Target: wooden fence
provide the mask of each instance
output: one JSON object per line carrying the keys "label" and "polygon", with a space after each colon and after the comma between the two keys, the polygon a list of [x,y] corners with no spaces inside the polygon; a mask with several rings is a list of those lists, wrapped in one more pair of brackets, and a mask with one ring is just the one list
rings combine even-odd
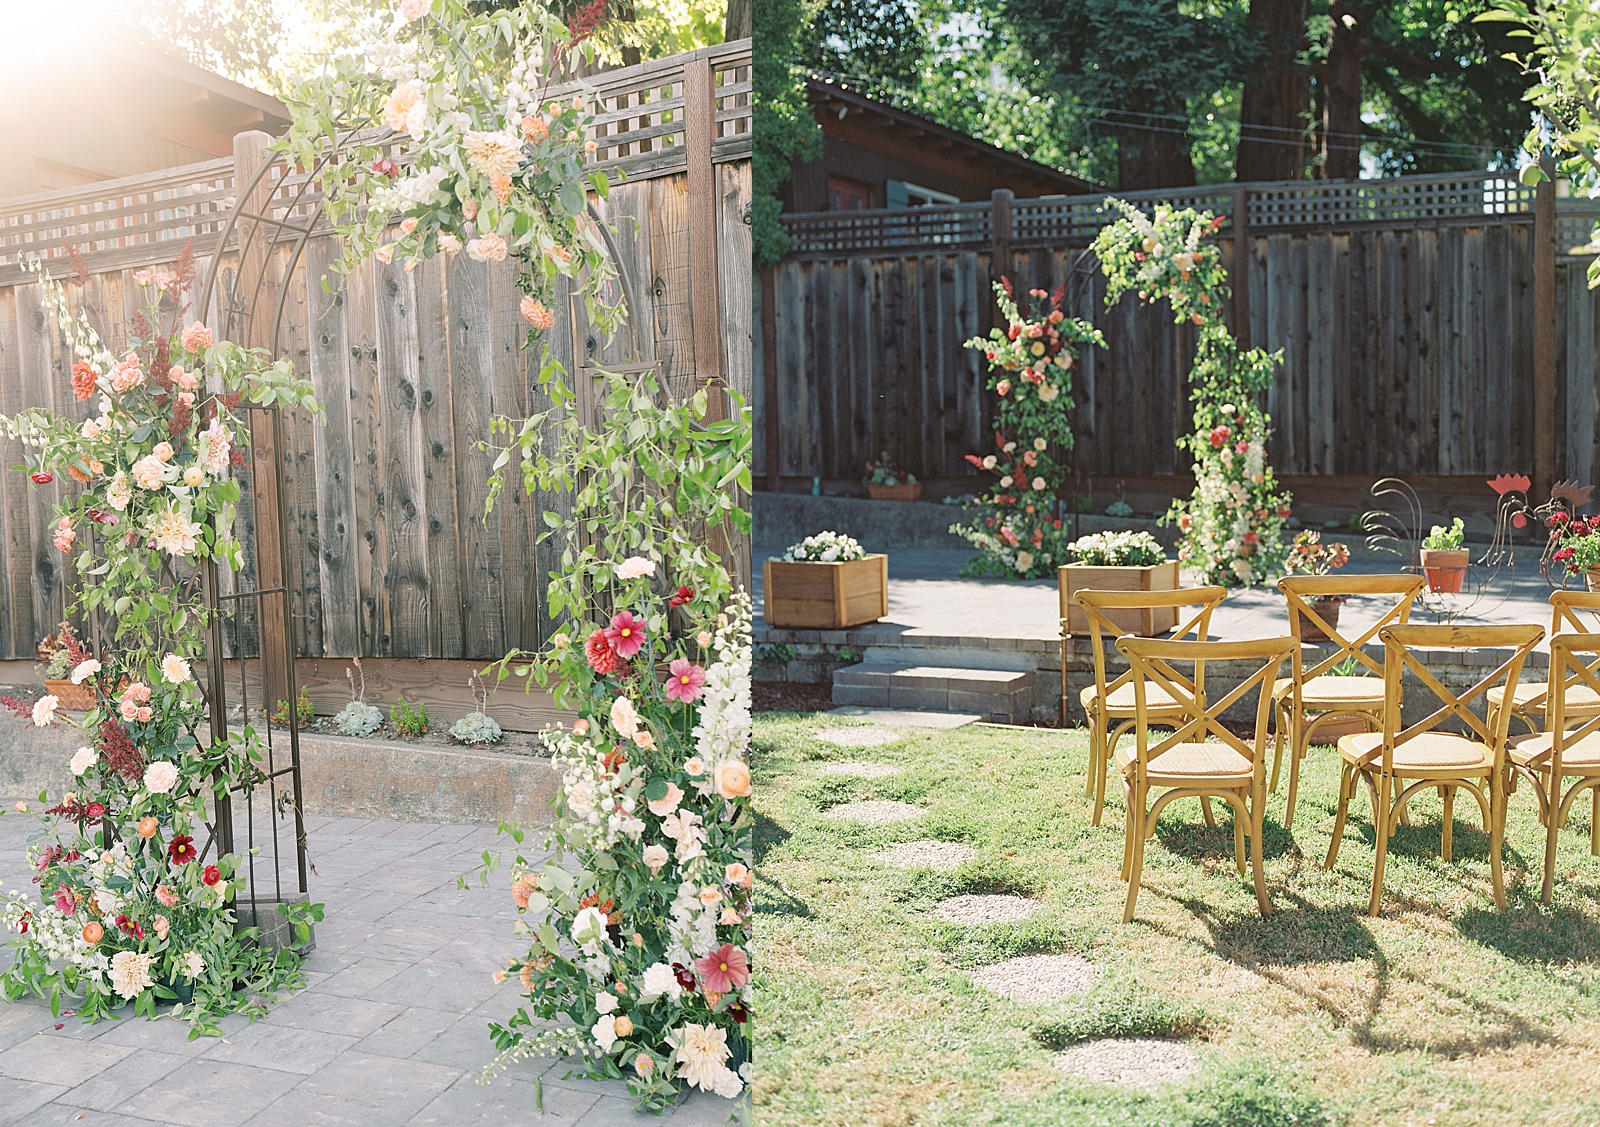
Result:
{"label": "wooden fence", "polygon": [[[326,271],[340,254],[336,235],[313,236],[292,273],[287,240],[271,248],[270,288],[285,292],[282,349],[315,384],[329,423],[289,414],[281,457],[300,654],[309,657],[496,658],[515,646],[537,645],[548,629],[542,594],[554,547],[535,545],[542,509],[564,502],[507,492],[487,521],[482,514],[491,455],[479,449],[493,415],[523,416],[547,406],[533,379],[535,356],[525,350],[511,263],[485,265],[460,254],[428,260],[411,272],[371,261],[342,281]],[[589,97],[597,118],[595,162],[614,180],[608,201],[593,201],[615,229],[621,267],[631,279],[637,323],[610,342],[598,339],[574,302],[549,335],[556,356],[581,382],[594,365],[634,357],[655,365],[677,392],[713,378],[748,396],[751,383],[750,208],[750,41],[743,40],[596,76],[551,95]],[[85,256],[91,278],[71,292],[117,340],[133,313],[134,269],[171,262],[190,239],[203,269],[212,254],[237,270],[237,247],[216,245],[239,185],[259,168],[262,135],[240,135],[235,158],[0,203],[0,414],[37,404],[87,418],[68,387],[69,358],[18,262],[23,254],[61,260],[69,243]],[[24,658],[62,616],[64,576],[47,528],[59,483],[40,488],[11,472],[0,478],[0,658]],[[269,176],[267,215],[288,219],[296,172],[279,166]],[[277,304],[277,292],[263,294],[248,315],[263,321]],[[5,467],[22,462],[17,444],[0,440]],[[213,297],[212,328],[223,323]]]}
{"label": "wooden fence", "polygon": [[[1266,402],[1276,430],[1270,454],[1280,473],[1363,476],[1534,473],[1592,481],[1600,455],[1595,294],[1585,287],[1586,258],[1565,253],[1586,242],[1599,206],[1482,173],[1366,182],[1227,185],[1129,195],[1143,208],[1162,201],[1216,211],[1230,220],[1216,237],[1236,290],[1229,321],[1242,339],[1285,354]],[[1020,288],[1068,286],[1069,312],[1101,327],[1109,348],[1085,352],[1073,389],[1079,470],[1087,475],[1184,474],[1189,466],[1174,444],[1189,426],[1187,375],[1194,331],[1130,297],[1107,311],[1103,278],[1086,248],[1109,215],[1100,196],[1015,201],[998,192],[992,204],[785,216],[795,249],[762,283],[774,306],[763,322],[757,439],[756,475],[851,476],[883,450],[923,477],[967,474],[963,456],[991,445],[992,406],[982,390],[981,355],[961,346],[996,323],[989,282],[1004,273]],[[1245,286],[1236,267],[1240,245],[1249,247]]]}

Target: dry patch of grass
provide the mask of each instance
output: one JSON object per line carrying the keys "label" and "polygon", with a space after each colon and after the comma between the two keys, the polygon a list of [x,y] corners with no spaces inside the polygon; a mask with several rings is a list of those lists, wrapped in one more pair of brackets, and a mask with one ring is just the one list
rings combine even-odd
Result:
{"label": "dry patch of grass", "polygon": [[[1259,918],[1250,886],[1235,874],[1228,817],[1207,828],[1194,801],[1169,806],[1150,847],[1137,921],[1121,925],[1121,807],[1113,796],[1102,828],[1089,826],[1084,734],[977,729],[917,734],[873,753],[900,772],[876,779],[827,775],[818,768],[859,754],[815,739],[812,718],[774,715],[757,725],[759,896],[757,970],[763,1005],[757,1111],[763,1126],[1144,1123],[1168,1125],[1413,1124],[1436,1127],[1600,1123],[1600,862],[1588,855],[1587,803],[1578,805],[1562,838],[1555,907],[1537,904],[1543,838],[1528,794],[1513,796],[1506,862],[1511,906],[1496,912],[1488,885],[1487,841],[1471,805],[1457,804],[1454,863],[1439,860],[1439,801],[1419,794],[1391,850],[1383,919],[1364,916],[1373,855],[1369,811],[1357,805],[1335,870],[1321,869],[1331,830],[1337,767],[1325,750],[1308,758],[1294,832],[1281,828],[1283,794],[1275,795],[1263,844],[1275,917]],[[1150,1093],[1065,1077],[1050,1058],[1068,1045],[1111,1036],[1181,1036],[1200,1054],[1196,1074]],[[1023,1004],[974,986],[968,972],[1020,955],[1082,955],[1104,972],[1091,991],[1050,1004]],[[939,921],[933,908],[948,897],[995,893],[1029,896],[1042,908],[1020,923],[967,926]],[[950,871],[895,868],[874,857],[897,844],[928,839],[969,845],[977,854]],[[825,818],[831,807],[862,801],[910,802],[926,812],[910,823],[867,825]]]}

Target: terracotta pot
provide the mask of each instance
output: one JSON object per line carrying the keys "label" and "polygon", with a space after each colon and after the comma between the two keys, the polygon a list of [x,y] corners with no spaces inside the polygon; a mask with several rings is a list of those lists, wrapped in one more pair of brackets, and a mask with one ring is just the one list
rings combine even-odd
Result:
{"label": "terracotta pot", "polygon": [[67,679],[45,679],[47,693],[57,696],[60,708],[69,711],[88,711],[96,705],[93,690],[87,685],[76,685]]}
{"label": "terracotta pot", "polygon": [[1461,593],[1467,569],[1470,562],[1470,552],[1465,549],[1444,550],[1432,549],[1421,549],[1421,564],[1428,581],[1430,591],[1437,593]]}
{"label": "terracotta pot", "polygon": [[871,499],[877,500],[900,501],[919,501],[922,491],[922,483],[918,482],[914,484],[887,485],[879,484],[868,484],[867,488]]}
{"label": "terracotta pot", "polygon": [[[1332,628],[1337,629],[1340,610],[1343,604],[1348,599],[1348,595],[1327,595],[1312,600],[1311,605],[1316,614]],[[1331,640],[1328,634],[1312,620],[1302,615],[1300,619],[1300,638],[1302,642],[1326,642]]]}

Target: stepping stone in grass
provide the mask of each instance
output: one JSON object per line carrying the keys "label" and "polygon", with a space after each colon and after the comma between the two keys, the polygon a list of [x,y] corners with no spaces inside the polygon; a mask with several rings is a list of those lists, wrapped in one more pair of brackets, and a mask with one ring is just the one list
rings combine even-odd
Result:
{"label": "stepping stone in grass", "polygon": [[1044,1004],[1056,1002],[1068,997],[1086,992],[1099,980],[1101,973],[1098,967],[1081,957],[1064,954],[1043,954],[1019,957],[974,970],[970,976],[976,984],[1020,1002]]}
{"label": "stepping stone in grass", "polygon": [[973,926],[992,923],[1013,923],[1025,920],[1040,909],[1040,903],[1024,897],[1002,894],[967,894],[940,901],[933,914],[942,921]]}
{"label": "stepping stone in grass", "polygon": [[852,821],[868,825],[881,825],[912,820],[921,816],[924,812],[923,808],[907,803],[889,800],[868,800],[843,804],[831,808],[824,814],[828,819]]}
{"label": "stepping stone in grass", "polygon": [[842,747],[877,747],[900,740],[904,737],[904,732],[884,727],[871,725],[855,727],[831,727],[819,729],[814,733],[817,739]]}
{"label": "stepping stone in grass", "polygon": [[873,855],[871,859],[894,867],[907,868],[924,867],[938,871],[950,871],[975,858],[977,851],[969,845],[958,843],[925,839],[899,844],[885,851]]}
{"label": "stepping stone in grass", "polygon": [[880,778],[893,776],[899,773],[899,768],[888,764],[868,762],[839,762],[825,764],[819,768],[819,773],[824,775],[863,778]]}
{"label": "stepping stone in grass", "polygon": [[1151,1089],[1179,1080],[1193,1072],[1197,1063],[1195,1054],[1189,1046],[1179,1041],[1151,1038],[1113,1038],[1084,1042],[1052,1057],[1053,1066],[1072,1075],[1097,1082],[1141,1089]]}

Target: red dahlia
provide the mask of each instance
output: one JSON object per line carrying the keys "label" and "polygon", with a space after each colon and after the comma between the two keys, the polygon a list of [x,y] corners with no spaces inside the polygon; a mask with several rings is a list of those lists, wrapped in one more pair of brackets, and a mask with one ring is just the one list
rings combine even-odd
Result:
{"label": "red dahlia", "polygon": [[622,662],[616,653],[604,629],[598,629],[590,635],[585,644],[585,653],[588,661],[595,672],[603,676],[615,673],[622,667]]}

